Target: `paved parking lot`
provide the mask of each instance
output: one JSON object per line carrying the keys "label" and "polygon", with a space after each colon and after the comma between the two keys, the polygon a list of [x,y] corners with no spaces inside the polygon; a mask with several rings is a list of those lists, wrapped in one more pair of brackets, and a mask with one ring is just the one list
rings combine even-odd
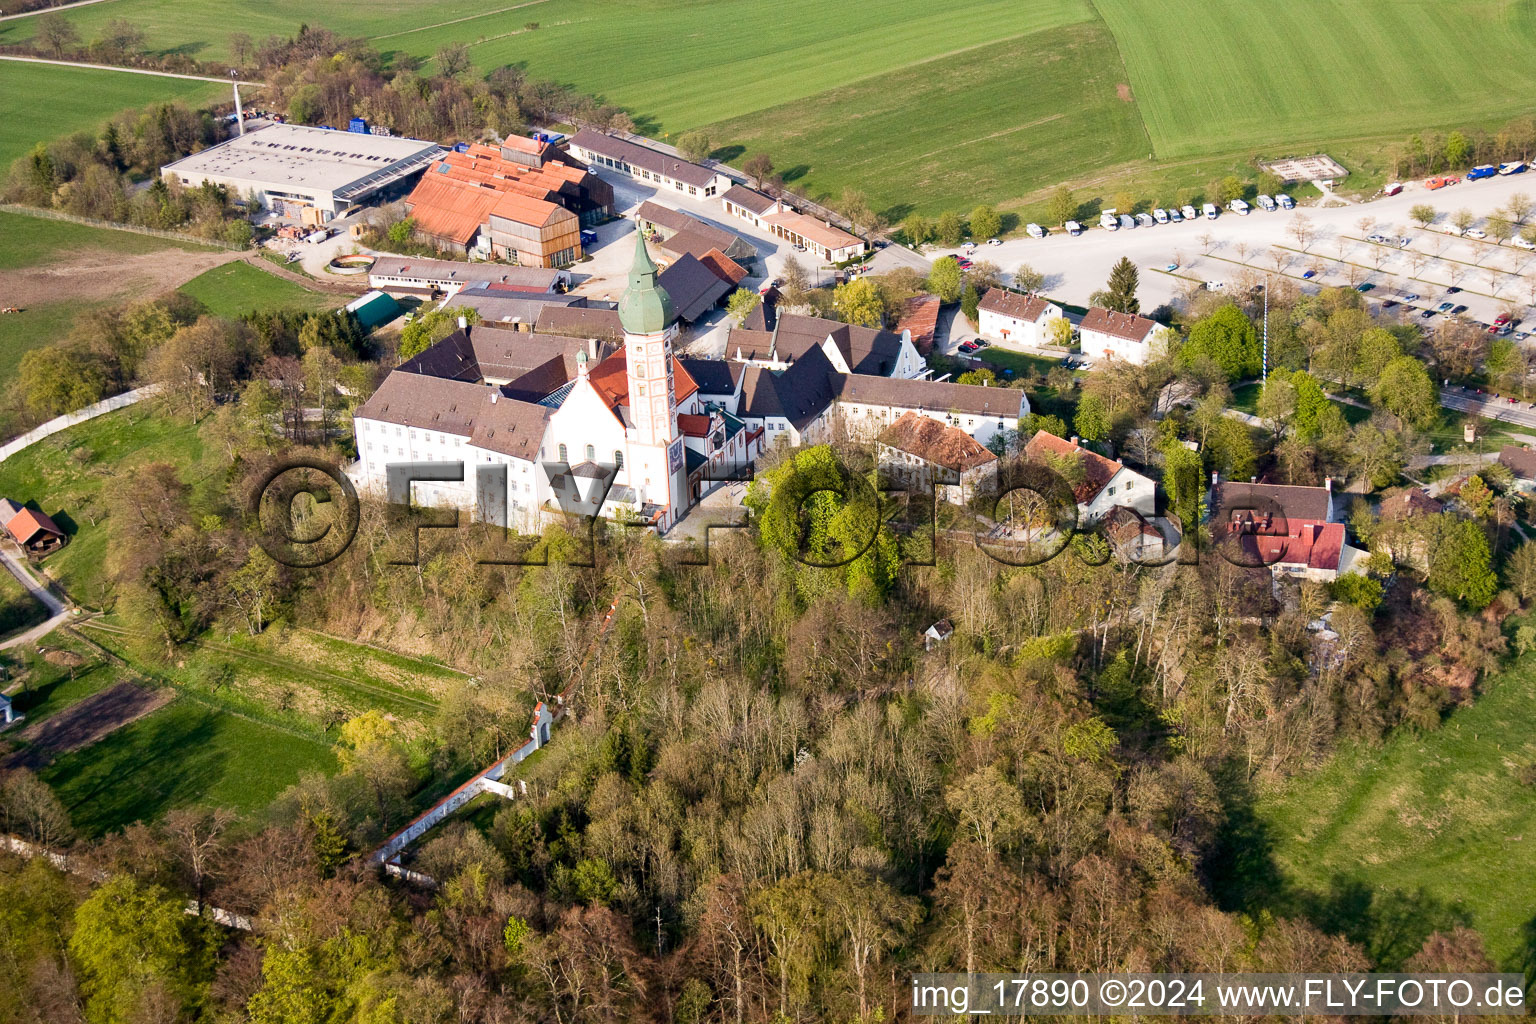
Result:
{"label": "paved parking lot", "polygon": [[[1532,282],[1536,277],[1536,255],[1515,247],[1452,237],[1445,232],[1452,213],[1465,207],[1474,213],[1479,228],[1486,226],[1486,218],[1518,192],[1536,196],[1536,173],[1461,183],[1432,193],[1416,182],[1398,196],[1367,203],[1269,213],[1256,209],[1246,217],[1224,212],[1220,218],[1110,232],[1094,228],[1075,238],[1058,231],[1045,239],[1014,238],[998,246],[983,245],[975,258],[994,262],[1009,273],[1024,263],[1045,274],[1044,292],[1059,300],[1081,304],[1106,283],[1111,266],[1122,256],[1130,257],[1141,270],[1140,300],[1144,310],[1175,300],[1188,289],[1212,280],[1230,284],[1249,264],[1255,273],[1276,272],[1269,255],[1274,248],[1301,250],[1292,228],[1299,216],[1310,222],[1315,234],[1304,252],[1289,252],[1280,272],[1299,280],[1315,259],[1325,269],[1304,287],[1351,284],[1349,263],[1356,263],[1354,283],[1374,282],[1371,299],[1391,299],[1398,290],[1411,291],[1438,302],[1454,281],[1472,317],[1490,322],[1507,302],[1524,307],[1533,302]],[[1358,222],[1365,216],[1376,221],[1369,232],[1410,238],[1409,248],[1402,252],[1364,242]],[[1427,230],[1410,221],[1409,208],[1423,202],[1435,207],[1440,218]],[[1497,295],[1487,276],[1489,268],[1498,269]],[[1414,251],[1426,257],[1417,269],[1411,261]],[[926,255],[933,259],[955,250],[929,250]],[[1162,272],[1169,263],[1179,263],[1176,275]],[[1211,235],[1209,252],[1200,238]]]}

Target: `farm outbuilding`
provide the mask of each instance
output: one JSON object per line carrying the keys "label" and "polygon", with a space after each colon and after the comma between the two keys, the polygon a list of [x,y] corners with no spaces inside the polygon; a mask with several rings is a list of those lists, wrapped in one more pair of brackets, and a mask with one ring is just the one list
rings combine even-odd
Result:
{"label": "farm outbuilding", "polygon": [[5,529],[14,540],[27,551],[35,553],[45,553],[57,549],[66,541],[66,535],[46,514],[24,507],[5,522]]}

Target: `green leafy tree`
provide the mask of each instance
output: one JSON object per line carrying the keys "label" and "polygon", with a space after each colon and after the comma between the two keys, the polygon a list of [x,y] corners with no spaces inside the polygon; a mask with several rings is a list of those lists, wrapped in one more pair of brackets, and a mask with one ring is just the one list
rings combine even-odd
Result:
{"label": "green leafy tree", "polygon": [[1459,131],[1452,131],[1447,137],[1444,150],[1447,166],[1451,168],[1459,168],[1468,162],[1471,152],[1471,146],[1464,134]]}
{"label": "green leafy tree", "polygon": [[1487,538],[1480,525],[1474,521],[1458,519],[1450,514],[1442,514],[1438,519],[1434,540],[1429,546],[1429,567],[1428,584],[1431,590],[1456,600],[1471,609],[1481,609],[1491,601],[1497,590],[1498,582],[1491,565],[1491,555]]}
{"label": "green leafy tree", "polygon": [[1437,213],[1432,204],[1414,204],[1410,210],[1410,218],[1422,228],[1426,228],[1436,219]]}
{"label": "green leafy tree", "polygon": [[1486,519],[1492,513],[1495,497],[1494,492],[1484,481],[1481,476],[1474,474],[1462,484],[1458,497],[1462,504],[1477,518]]}
{"label": "green leafy tree", "polygon": [[884,302],[877,285],[867,277],[862,277],[835,287],[833,301],[834,308],[842,319],[848,323],[877,328],[883,325]]}
{"label": "green leafy tree", "polygon": [[1021,291],[1032,294],[1039,292],[1044,283],[1045,275],[1027,264],[1021,264],[1014,272],[1013,278],[1015,287]]}
{"label": "green leafy tree", "polygon": [[1257,460],[1257,454],[1249,428],[1242,421],[1229,417],[1224,417],[1216,425],[1210,440],[1210,453],[1213,467],[1228,477],[1240,479],[1253,475]]}
{"label": "green leafy tree", "polygon": [[1163,447],[1164,459],[1163,481],[1170,513],[1178,517],[1186,532],[1199,522],[1204,488],[1204,474],[1201,456],[1175,440],[1171,440]]}
{"label": "green leafy tree", "polygon": [[1224,205],[1243,197],[1245,190],[1245,186],[1241,179],[1234,175],[1227,175],[1218,182],[1216,191],[1220,202]]}
{"label": "green leafy tree", "polygon": [[79,32],[72,21],[57,13],[49,13],[37,18],[35,38],[40,47],[53,54],[55,58],[61,58],[66,50],[78,44],[80,40]]}
{"label": "green leafy tree", "polygon": [[957,383],[978,386],[996,386],[996,376],[994,371],[986,367],[982,367],[962,374],[957,379]]}
{"label": "green leafy tree", "polygon": [[481,318],[477,310],[467,308],[452,310],[435,310],[420,315],[402,329],[399,347],[399,356],[402,361],[412,358],[453,333],[457,328],[457,318],[462,314],[471,325],[479,323]]}
{"label": "green leafy tree", "polygon": [[739,326],[761,305],[762,299],[760,294],[754,290],[742,288],[738,288],[730,297],[728,304],[728,313],[732,320]]}
{"label": "green leafy tree", "polygon": [[1053,192],[1049,201],[1048,214],[1053,224],[1061,225],[1075,217],[1078,208],[1078,204],[1071,190],[1064,185],[1059,187]]}
{"label": "green leafy tree", "polygon": [[389,226],[386,235],[389,242],[396,246],[405,246],[412,242],[415,236],[416,224],[415,219],[411,217],[406,217]]}
{"label": "green leafy tree", "polygon": [[1392,413],[1401,420],[1421,429],[1426,429],[1434,425],[1440,418],[1438,392],[1423,363],[1411,356],[1403,355],[1388,362],[1369,392],[1372,402]]}
{"label": "green leafy tree", "polygon": [[1232,380],[1255,376],[1260,371],[1261,355],[1256,328],[1246,314],[1234,304],[1229,302],[1195,323],[1179,352],[1179,358],[1187,367],[1202,358],[1209,358]]}
{"label": "green leafy tree", "polygon": [[978,205],[970,214],[970,229],[973,237],[977,239],[991,239],[1000,233],[1002,225],[1002,218],[995,208],[985,205]]}
{"label": "green leafy tree", "polygon": [[930,270],[927,283],[929,290],[938,296],[943,303],[954,303],[960,298],[962,289],[962,275],[958,262],[952,257],[945,257],[934,262]]}
{"label": "green leafy tree", "polygon": [[1101,441],[1108,437],[1112,426],[1108,412],[1102,400],[1097,395],[1087,394],[1080,401],[1073,420],[1076,433],[1080,438],[1090,441]]}
{"label": "green leafy tree", "polygon": [[1358,345],[1354,376],[1368,385],[1377,379],[1388,364],[1402,354],[1401,344],[1391,332],[1381,328],[1370,328],[1362,333]]}
{"label": "green leafy tree", "polygon": [[151,990],[156,990],[176,1007],[191,1007],[211,976],[212,950],[202,931],[201,919],[186,916],[182,903],[157,886],[145,884],[127,875],[116,875],[91,894],[75,911],[75,930],[69,941],[70,956],[80,971],[88,1019],[97,1024],[119,1024],[139,1019],[140,1006]]}
{"label": "green leafy tree", "polygon": [[1068,429],[1064,420],[1055,415],[1032,412],[1027,414],[1020,422],[1020,432],[1028,437],[1032,437],[1036,432],[1043,431],[1059,437],[1067,437]]}
{"label": "green leafy tree", "polygon": [[915,212],[906,217],[902,223],[902,229],[908,243],[915,248],[933,242],[937,236],[936,227],[932,219]]}
{"label": "green leafy tree", "polygon": [[1139,273],[1133,263],[1126,257],[1122,257],[1112,268],[1107,284],[1105,304],[1106,308],[1117,312],[1134,314],[1139,312],[1140,306],[1136,294],[1139,284]]}
{"label": "green leafy tree", "polygon": [[687,160],[698,163],[708,157],[713,148],[711,137],[705,132],[696,130],[685,133],[679,137],[676,147],[681,155]]}
{"label": "green leafy tree", "polygon": [[937,241],[942,245],[951,247],[959,245],[965,234],[965,223],[959,214],[953,211],[946,211],[939,216],[936,225],[936,233]]}
{"label": "green leafy tree", "polygon": [[1329,593],[1334,599],[1356,607],[1366,612],[1374,612],[1381,602],[1383,595],[1383,587],[1380,581],[1359,573],[1349,573],[1338,577],[1328,585]]}
{"label": "green leafy tree", "polygon": [[978,322],[978,316],[980,296],[976,288],[966,283],[961,300],[961,310],[966,319],[973,323]]}
{"label": "green leafy tree", "polygon": [[63,345],[32,349],[23,355],[20,363],[18,381],[21,395],[29,410],[38,415],[52,417],[90,405],[104,397],[110,384],[110,375],[106,366],[97,355],[81,345],[69,343]]}

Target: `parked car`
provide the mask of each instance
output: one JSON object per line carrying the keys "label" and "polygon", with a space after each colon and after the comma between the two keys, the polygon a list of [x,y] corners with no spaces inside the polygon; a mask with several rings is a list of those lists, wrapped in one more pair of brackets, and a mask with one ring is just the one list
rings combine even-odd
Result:
{"label": "parked car", "polygon": [[1498,168],[1491,165],[1480,165],[1471,169],[1464,178],[1469,181],[1479,180],[1495,176],[1498,172]]}
{"label": "parked car", "polygon": [[1065,230],[1072,236],[1076,236],[1081,234],[1083,230],[1082,226],[1074,220],[1068,220],[1064,226]]}
{"label": "parked car", "polygon": [[1211,280],[1205,283],[1206,290],[1217,291],[1224,290],[1225,284],[1223,281]]}
{"label": "parked car", "polygon": [[1536,250],[1536,244],[1521,236],[1518,235],[1511,239],[1511,243],[1517,247],[1528,250]]}
{"label": "parked car", "polygon": [[1449,315],[1458,316],[1468,311],[1469,307],[1464,304],[1456,304],[1450,311]]}
{"label": "parked car", "polygon": [[990,346],[990,342],[981,338],[974,339],[974,344],[978,349]]}
{"label": "parked car", "polygon": [[1176,262],[1169,262],[1164,269],[1166,273],[1173,273],[1179,269],[1179,264]]}
{"label": "parked car", "polygon": [[1000,239],[996,238],[992,238],[988,240],[987,244],[993,246],[1000,246],[1002,243]]}
{"label": "parked car", "polygon": [[1169,218],[1168,211],[1163,208],[1157,208],[1152,211],[1152,218],[1156,223],[1161,225],[1169,223]]}
{"label": "parked car", "polygon": [[1310,280],[1317,276],[1317,271],[1309,269],[1302,274],[1302,278],[1306,280]]}
{"label": "parked car", "polygon": [[1039,224],[1031,222],[1026,226],[1026,233],[1033,238],[1041,238],[1045,237],[1045,231]]}
{"label": "parked car", "polygon": [[1500,164],[1498,173],[1501,175],[1512,175],[1522,173],[1526,170],[1527,164],[1521,161]]}
{"label": "parked car", "polygon": [[1362,294],[1373,290],[1376,286],[1373,282],[1364,282],[1356,286],[1356,290]]}
{"label": "parked car", "polygon": [[1410,293],[1403,296],[1403,300],[1405,303],[1415,301],[1422,297],[1416,293]]}
{"label": "parked car", "polygon": [[1382,302],[1381,307],[1383,310],[1396,308],[1395,307],[1399,304],[1397,300],[1389,299]]}
{"label": "parked car", "polygon": [[1435,316],[1437,311],[1433,309],[1425,309],[1420,313],[1420,317],[1427,320]]}
{"label": "parked car", "polygon": [[1219,211],[1215,204],[1207,202],[1202,207],[1202,211],[1205,217],[1209,220],[1216,220],[1219,215]]}
{"label": "parked car", "polygon": [[1453,308],[1454,303],[1448,302],[1442,302],[1436,307],[1436,311],[1442,313],[1449,313]]}
{"label": "parked car", "polygon": [[1197,219],[1198,215],[1196,209],[1191,205],[1184,205],[1180,211],[1184,219],[1192,221]]}
{"label": "parked car", "polygon": [[1470,228],[1464,233],[1466,237],[1479,240],[1486,239],[1487,236],[1485,232],[1480,229]]}
{"label": "parked car", "polygon": [[1183,215],[1179,209],[1175,207],[1171,207],[1167,209],[1167,214],[1170,220],[1175,223],[1180,222],[1184,219]]}
{"label": "parked car", "polygon": [[967,341],[962,343],[958,346],[958,350],[965,353],[971,353],[977,351],[979,347],[975,341]]}
{"label": "parked car", "polygon": [[1142,213],[1135,216],[1139,226],[1144,227],[1148,227],[1153,226],[1157,223],[1153,217],[1147,213]]}
{"label": "parked car", "polygon": [[1290,210],[1294,208],[1295,204],[1293,199],[1287,194],[1281,193],[1275,197],[1278,204],[1282,209]]}
{"label": "parked car", "polygon": [[1276,204],[1274,199],[1266,194],[1261,194],[1256,197],[1256,202],[1259,207],[1267,212],[1273,212],[1276,208]]}

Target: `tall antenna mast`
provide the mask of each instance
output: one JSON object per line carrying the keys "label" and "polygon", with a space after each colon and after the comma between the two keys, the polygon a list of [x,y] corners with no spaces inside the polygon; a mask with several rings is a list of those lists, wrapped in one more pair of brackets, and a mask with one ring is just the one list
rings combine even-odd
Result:
{"label": "tall antenna mast", "polygon": [[231,68],[230,75],[232,81],[234,96],[235,112],[239,131],[239,135],[243,136],[245,132],[243,113],[238,86],[238,80],[239,70]]}
{"label": "tall antenna mast", "polygon": [[1273,279],[1266,281],[1264,288],[1263,339],[1262,360],[1261,383],[1267,383],[1268,351],[1268,303],[1269,285]]}

